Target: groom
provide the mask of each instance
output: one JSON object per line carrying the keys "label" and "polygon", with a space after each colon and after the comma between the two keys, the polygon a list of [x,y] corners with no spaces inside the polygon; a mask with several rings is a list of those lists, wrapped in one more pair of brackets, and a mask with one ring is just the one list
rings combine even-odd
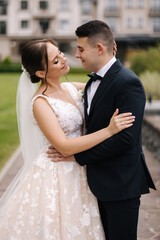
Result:
{"label": "groom", "polygon": [[142,149],[141,129],[145,103],[145,95],[143,87],[138,77],[131,71],[122,66],[119,60],[113,57],[113,52],[114,38],[112,33],[107,24],[101,21],[95,20],[82,25],[76,29],[77,41],[77,48],[76,57],[80,58],[84,70],[91,71],[92,75],[86,86],[84,94],[85,102],[85,112],[86,134],[91,133],[105,127],[109,122],[116,108],[121,112],[131,112],[137,118],[132,127],[128,128],[108,139],[96,146],[86,151],[74,155],[76,161],[81,165],[87,165],[87,175],[89,187],[98,200],[99,208],[106,237],[107,240],[137,240],[137,227],[140,202],[140,198],[142,194],[149,193],[149,188],[155,189],[155,187],[147,167]]}

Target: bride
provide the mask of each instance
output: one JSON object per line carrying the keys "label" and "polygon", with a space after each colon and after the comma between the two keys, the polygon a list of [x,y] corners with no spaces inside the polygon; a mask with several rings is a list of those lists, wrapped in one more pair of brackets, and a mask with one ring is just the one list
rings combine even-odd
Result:
{"label": "bride", "polygon": [[[89,189],[87,184],[85,168],[73,161],[67,162],[51,162],[48,158],[46,152],[48,146],[53,145],[59,152],[65,156],[71,155],[89,149],[122,130],[131,126],[135,118],[128,113],[118,115],[118,110],[116,110],[112,118],[108,127],[91,134],[82,136],[84,125],[83,103],[80,91],[84,90],[85,84],[81,83],[60,83],[60,78],[69,72],[69,67],[63,53],[61,53],[51,38],[43,40],[32,41],[25,45],[22,51],[22,62],[24,69],[20,79],[17,94],[17,107],[18,123],[21,146],[24,160],[24,164],[22,168],[0,200],[0,240],[50,240],[101,240],[105,239],[98,210],[97,201]],[[40,82],[39,88],[35,89],[36,83]]]}

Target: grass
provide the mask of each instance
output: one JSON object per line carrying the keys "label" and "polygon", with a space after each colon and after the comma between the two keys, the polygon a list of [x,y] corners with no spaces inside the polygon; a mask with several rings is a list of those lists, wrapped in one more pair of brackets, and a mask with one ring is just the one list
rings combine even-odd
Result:
{"label": "grass", "polygon": [[[0,169],[2,169],[5,164],[10,156],[11,156],[18,146],[19,144],[19,140],[17,124],[16,111],[16,96],[17,86],[20,75],[18,72],[18,74],[14,73],[0,73],[0,84],[1,88],[0,93]],[[67,77],[69,81],[73,81],[86,82],[88,78],[85,74],[68,74]],[[64,76],[61,81],[67,81]]]}
{"label": "grass", "polygon": [[16,93],[17,85],[20,74],[12,74],[2,73],[4,74],[0,74],[0,84],[1,88],[0,93],[0,141],[0,169],[2,168],[15,149],[16,149],[19,144],[18,131],[17,132],[16,105]]}

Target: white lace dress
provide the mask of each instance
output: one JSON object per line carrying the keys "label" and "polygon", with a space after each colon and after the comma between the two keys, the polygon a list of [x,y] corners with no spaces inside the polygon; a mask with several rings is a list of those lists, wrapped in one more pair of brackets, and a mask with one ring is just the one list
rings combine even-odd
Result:
{"label": "white lace dress", "polygon": [[[100,218],[96,199],[90,191],[87,183],[85,167],[81,167],[77,162],[59,162],[53,163],[47,157],[46,150],[50,144],[43,134],[44,142],[44,147],[41,153],[30,168],[15,194],[11,197],[8,209],[4,216],[0,216],[0,240],[105,240]],[[57,99],[46,97],[49,104],[54,111],[64,132],[70,139],[81,135],[82,116],[77,108],[71,104]],[[74,100],[83,113],[83,103],[76,88],[70,83],[63,83],[68,89]],[[37,98],[35,97],[33,101]]]}

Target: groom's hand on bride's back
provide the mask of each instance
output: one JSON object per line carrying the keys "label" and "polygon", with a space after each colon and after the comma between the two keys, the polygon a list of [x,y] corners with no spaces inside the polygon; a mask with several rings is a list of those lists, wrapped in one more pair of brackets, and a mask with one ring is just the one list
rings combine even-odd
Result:
{"label": "groom's hand on bride's back", "polygon": [[64,156],[59,152],[52,146],[49,146],[49,147],[46,153],[47,153],[47,157],[50,158],[51,161],[54,162],[60,162],[65,161],[69,162],[71,161],[75,161],[74,155],[68,156]]}

